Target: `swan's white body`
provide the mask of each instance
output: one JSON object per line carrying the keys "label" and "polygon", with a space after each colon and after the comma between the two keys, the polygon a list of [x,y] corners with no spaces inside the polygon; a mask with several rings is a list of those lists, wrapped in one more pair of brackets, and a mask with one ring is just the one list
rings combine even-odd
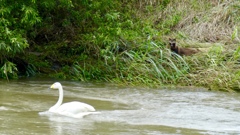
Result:
{"label": "swan's white body", "polygon": [[55,82],[50,88],[54,89],[58,89],[59,91],[59,97],[57,103],[48,110],[50,112],[59,114],[71,117],[80,118],[86,115],[91,114],[97,113],[94,108],[92,106],[85,103],[80,102],[76,101],[71,102],[62,104],[63,98],[63,90],[62,86],[59,82]]}

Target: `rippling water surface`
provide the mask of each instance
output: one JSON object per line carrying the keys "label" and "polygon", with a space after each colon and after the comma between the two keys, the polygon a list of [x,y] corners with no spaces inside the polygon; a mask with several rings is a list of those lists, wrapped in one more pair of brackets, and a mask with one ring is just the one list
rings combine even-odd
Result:
{"label": "rippling water surface", "polygon": [[0,134],[13,135],[25,135],[29,134],[36,135],[85,135],[87,134],[92,135],[157,135],[165,134],[174,135],[199,135],[203,134],[216,135],[240,134],[240,94],[236,93],[211,92],[200,88],[193,88],[189,87],[185,88],[166,90],[168,89],[152,89],[128,87],[122,87],[111,84],[95,83],[87,83],[68,81],[61,81],[64,89],[64,102],[79,101],[87,103],[95,107],[95,109],[102,113],[88,116],[81,119],[72,118],[49,113],[44,115],[39,115],[39,112],[43,112],[47,110],[56,103],[58,96],[58,91],[47,89],[55,81],[49,80],[34,80],[29,79],[9,82],[0,82]]}

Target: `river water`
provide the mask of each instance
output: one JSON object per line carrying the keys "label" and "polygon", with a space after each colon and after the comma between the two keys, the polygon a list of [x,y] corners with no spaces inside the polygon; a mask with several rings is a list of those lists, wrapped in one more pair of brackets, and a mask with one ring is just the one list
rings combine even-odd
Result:
{"label": "river water", "polygon": [[133,87],[124,87],[111,84],[95,83],[86,83],[70,81],[61,81],[64,91],[64,102],[79,101],[92,105],[100,114],[90,115],[80,119],[72,118],[55,114],[41,115],[41,112],[47,111],[51,106],[55,104],[58,98],[58,91],[48,89],[55,80],[43,80],[25,79],[27,80],[9,81],[11,82],[0,81],[0,135],[65,135],[203,135],[235,135],[240,134],[240,94],[236,93],[212,92],[199,88],[187,87],[183,88],[159,89],[152,89]]}

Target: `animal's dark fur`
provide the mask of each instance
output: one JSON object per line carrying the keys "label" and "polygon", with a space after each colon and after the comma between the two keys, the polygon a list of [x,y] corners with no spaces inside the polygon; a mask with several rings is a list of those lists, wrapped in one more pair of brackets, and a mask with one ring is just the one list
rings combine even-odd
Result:
{"label": "animal's dark fur", "polygon": [[169,38],[169,43],[171,51],[179,55],[184,56],[182,55],[189,56],[199,52],[199,50],[191,48],[182,48],[177,46],[176,43],[176,39],[173,39]]}

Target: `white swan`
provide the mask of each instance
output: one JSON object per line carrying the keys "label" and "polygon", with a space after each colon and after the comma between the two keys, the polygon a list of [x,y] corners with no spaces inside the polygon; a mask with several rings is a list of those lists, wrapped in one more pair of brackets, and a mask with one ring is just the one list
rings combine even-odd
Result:
{"label": "white swan", "polygon": [[71,102],[62,104],[63,98],[63,90],[62,85],[58,82],[54,82],[56,83],[52,84],[50,88],[53,89],[58,89],[59,91],[59,97],[57,103],[48,110],[50,112],[59,114],[71,117],[77,118],[81,118],[86,115],[97,113],[99,113],[94,111],[96,110],[92,106],[85,103],[80,102],[76,101]]}

